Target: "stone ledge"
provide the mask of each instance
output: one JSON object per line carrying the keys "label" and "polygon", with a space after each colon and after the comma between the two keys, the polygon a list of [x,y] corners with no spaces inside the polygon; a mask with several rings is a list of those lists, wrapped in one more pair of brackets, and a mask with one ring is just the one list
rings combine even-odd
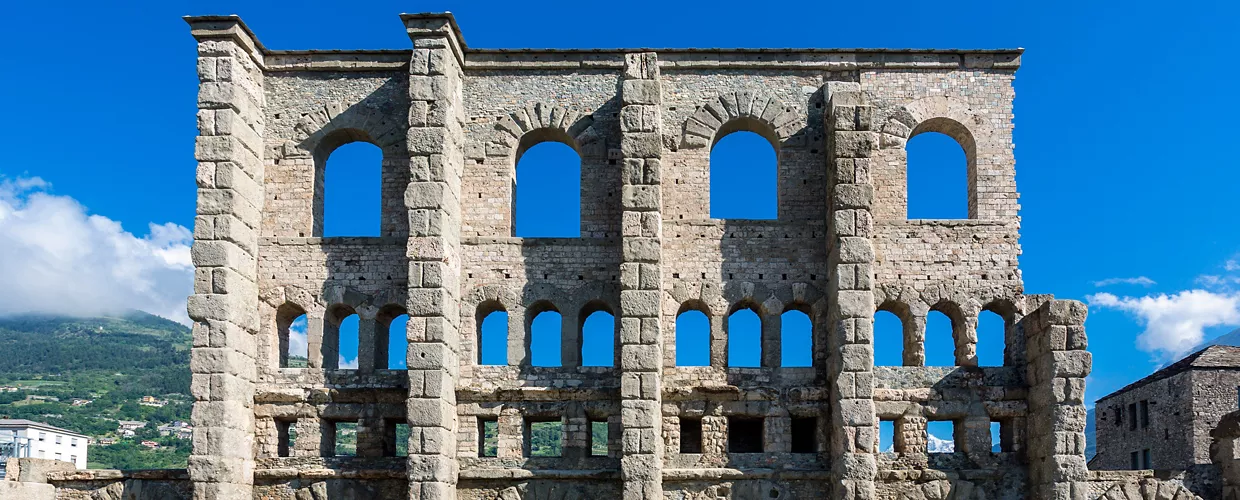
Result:
{"label": "stone ledge", "polygon": [[695,468],[679,469],[670,468],[662,470],[662,479],[667,482],[679,482],[713,480],[767,479],[774,478],[794,480],[830,480],[830,472],[826,470],[796,469],[783,470],[768,468]]}
{"label": "stone ledge", "polygon": [[152,469],[130,470],[96,469],[89,469],[85,470],[49,472],[47,476],[48,482],[86,481],[109,481],[134,479],[149,480],[189,480],[189,475],[186,469]]}
{"label": "stone ledge", "polygon": [[462,480],[513,480],[542,479],[597,480],[611,480],[620,478],[620,471],[615,469],[524,469],[506,468],[502,469],[490,468],[461,469],[458,477]]}
{"label": "stone ledge", "polygon": [[384,236],[376,237],[259,237],[259,246],[270,245],[293,246],[320,246],[324,247],[354,245],[368,245],[379,246],[388,245],[403,248],[409,240],[405,237]]}

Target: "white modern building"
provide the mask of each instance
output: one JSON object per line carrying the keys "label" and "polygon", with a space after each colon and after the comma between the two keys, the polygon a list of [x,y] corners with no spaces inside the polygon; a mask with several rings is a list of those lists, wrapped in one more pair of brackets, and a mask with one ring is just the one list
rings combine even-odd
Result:
{"label": "white modern building", "polygon": [[39,458],[65,461],[72,463],[79,469],[86,469],[89,437],[78,433],[41,423],[22,419],[0,419],[0,441],[21,444],[13,447],[17,456],[8,458]]}

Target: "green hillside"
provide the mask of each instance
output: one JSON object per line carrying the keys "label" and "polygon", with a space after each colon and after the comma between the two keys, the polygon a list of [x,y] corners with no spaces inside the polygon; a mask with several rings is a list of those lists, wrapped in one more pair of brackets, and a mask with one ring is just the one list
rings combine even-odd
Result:
{"label": "green hillside", "polygon": [[[159,436],[158,426],[189,419],[191,403],[189,394],[190,374],[188,366],[191,330],[178,323],[137,311],[109,317],[81,318],[40,315],[0,317],[0,394],[0,418],[30,419],[82,433],[97,439],[116,439],[117,443],[109,446],[91,445],[89,456],[91,468],[151,468],[184,467],[191,441]],[[131,438],[118,435],[118,419],[146,422]],[[159,442],[159,450],[140,445],[142,441]],[[139,404],[147,396],[157,399],[157,403]],[[73,405],[75,399],[89,402]]]}

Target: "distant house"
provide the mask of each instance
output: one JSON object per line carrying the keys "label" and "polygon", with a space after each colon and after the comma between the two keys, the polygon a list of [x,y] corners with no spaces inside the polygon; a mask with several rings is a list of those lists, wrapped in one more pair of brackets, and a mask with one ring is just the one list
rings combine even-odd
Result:
{"label": "distant house", "polygon": [[20,388],[9,386],[0,386],[0,392],[17,392]]}
{"label": "distant house", "polygon": [[73,399],[70,406],[78,407],[87,405],[91,404],[94,400],[86,399]]}
{"label": "distant house", "polygon": [[156,449],[160,447],[160,446],[157,442],[148,440],[145,440],[140,442],[141,446],[147,447],[151,449]]}
{"label": "distant house", "polygon": [[[40,458],[58,460],[71,463],[80,469],[86,468],[89,442],[90,438],[82,434],[41,423],[22,419],[0,419],[0,455],[8,452],[10,458]],[[6,457],[0,456],[1,461]]]}
{"label": "distant house", "polygon": [[181,421],[176,421],[169,424],[160,426],[156,429],[159,431],[160,436],[171,436],[180,439],[192,439],[193,433],[193,427],[189,423]]}
{"label": "distant house", "polygon": [[1148,469],[1183,470],[1199,465],[1210,466],[1210,431],[1217,426],[1222,416],[1240,408],[1240,347],[1212,345],[1191,354],[1176,362],[1097,400],[1095,408],[1095,425],[1097,453],[1089,464],[1091,470]]}
{"label": "distant house", "polygon": [[97,441],[98,444],[104,446],[116,444],[117,440],[113,438],[99,438]]}
{"label": "distant house", "polygon": [[140,405],[154,407],[161,407],[166,406],[168,402],[165,400],[160,400],[152,396],[143,396],[139,402]]}
{"label": "distant house", "polygon": [[127,438],[134,437],[137,429],[146,427],[147,423],[142,421],[134,421],[120,420],[118,423],[118,429],[117,433],[121,436]]}

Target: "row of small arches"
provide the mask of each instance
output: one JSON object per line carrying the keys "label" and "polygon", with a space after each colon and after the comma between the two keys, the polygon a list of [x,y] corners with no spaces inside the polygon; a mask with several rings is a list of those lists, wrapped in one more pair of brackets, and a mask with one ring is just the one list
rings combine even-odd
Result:
{"label": "row of small arches", "polygon": [[[512,191],[513,235],[520,237],[577,237],[581,236],[582,162],[576,148],[566,143],[550,140],[531,145],[518,158]],[[711,147],[709,216],[716,219],[765,220],[777,219],[779,210],[779,161],[777,148],[764,136],[749,130],[738,130],[721,138]],[[380,236],[383,207],[382,149],[366,142],[358,141],[344,144],[330,153],[324,166],[322,204],[323,236]],[[967,161],[965,152],[956,139],[938,132],[924,132],[907,141],[907,188],[908,217],[912,219],[962,219],[968,217]],[[478,192],[478,197],[495,195]]]}

